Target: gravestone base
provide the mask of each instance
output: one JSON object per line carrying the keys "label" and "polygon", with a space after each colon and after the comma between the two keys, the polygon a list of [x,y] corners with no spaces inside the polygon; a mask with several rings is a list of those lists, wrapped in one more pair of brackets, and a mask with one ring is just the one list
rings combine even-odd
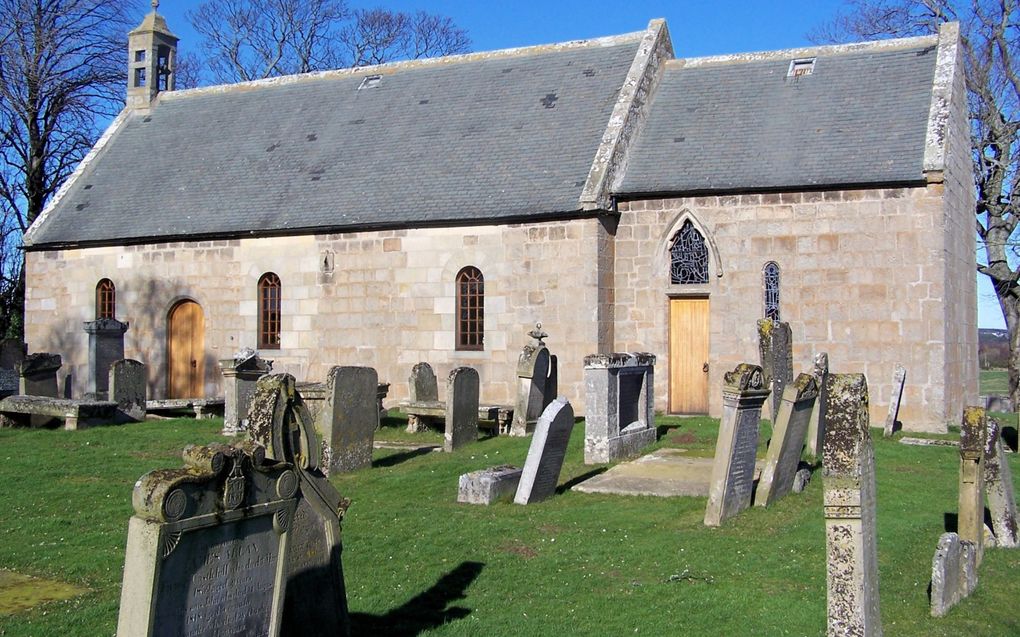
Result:
{"label": "gravestone base", "polygon": [[501,500],[508,501],[512,500],[517,490],[523,470],[509,465],[503,465],[460,475],[457,501],[463,503],[488,505]]}
{"label": "gravestone base", "polygon": [[643,448],[656,441],[656,430],[652,428],[643,428],[637,431],[630,432],[622,431],[618,437],[612,438],[585,438],[585,464],[596,464],[613,462],[619,460],[637,457]]}

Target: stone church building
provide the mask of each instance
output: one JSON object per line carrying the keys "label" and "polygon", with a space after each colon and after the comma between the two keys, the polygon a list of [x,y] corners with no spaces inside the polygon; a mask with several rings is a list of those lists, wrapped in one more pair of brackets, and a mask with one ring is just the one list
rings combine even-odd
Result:
{"label": "stone church building", "polygon": [[974,196],[958,27],[946,24],[938,36],[705,58],[676,59],[665,22],[655,19],[641,32],[605,38],[316,73],[192,90],[173,91],[177,39],[155,11],[128,37],[127,105],[26,235],[28,348],[63,354],[74,396],[84,392],[88,340],[81,324],[108,315],[127,322],[125,355],[148,363],[151,397],[216,396],[222,389],[218,362],[249,346],[300,380],[322,380],[333,364],[373,366],[391,387],[388,402],[405,398],[411,366],[427,360],[441,378],[458,365],[477,368],[484,402],[513,403],[517,355],[539,321],[559,362],[559,390],[584,414],[583,356],[597,352],[644,351],[656,354],[656,408],[667,413],[720,415],[722,376],[740,362],[758,359],[756,320],[776,316],[793,327],[795,370],[810,371],[814,353],[826,351],[833,372],[864,372],[869,381],[873,422],[884,421],[897,363],[908,370],[900,417],[908,430],[943,430],[977,394]]}

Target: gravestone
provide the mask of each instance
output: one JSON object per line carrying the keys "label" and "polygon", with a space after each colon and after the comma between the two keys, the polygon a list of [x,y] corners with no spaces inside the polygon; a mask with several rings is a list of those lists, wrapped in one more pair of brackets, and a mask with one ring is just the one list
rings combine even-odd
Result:
{"label": "gravestone", "polygon": [[898,364],[895,369],[893,381],[891,400],[884,428],[884,437],[892,436],[894,432],[900,429],[897,419],[906,376],[906,371],[904,367]]}
{"label": "gravestone", "polygon": [[126,322],[122,322],[111,318],[105,318],[83,323],[84,329],[88,336],[88,376],[86,382],[86,393],[99,396],[108,391],[108,380],[109,368],[115,361],[124,359],[124,335],[130,325]]}
{"label": "gravestone", "polygon": [[108,383],[110,400],[117,403],[117,407],[119,418],[137,422],[144,421],[146,416],[147,375],[146,366],[141,362],[129,359],[114,361],[110,368]]}
{"label": "gravestone", "polygon": [[877,636],[882,634],[879,604],[879,589],[877,559],[876,498],[874,458],[869,428],[868,393],[864,374],[829,374],[827,381],[828,402],[827,411],[827,427],[823,451],[823,495],[827,549],[827,619],[829,635]]}
{"label": "gravestone", "polygon": [[707,526],[720,526],[723,521],[736,515],[751,505],[756,452],[757,448],[762,405],[770,393],[765,385],[761,366],[743,363],[724,375],[723,398],[723,413],[721,417],[704,521]]}
{"label": "gravestone", "polygon": [[818,394],[818,389],[813,376],[801,373],[792,384],[786,386],[761,475],[755,496],[755,505],[766,507],[788,494],[793,488],[804,446],[804,442],[809,420]]}
{"label": "gravestone", "polygon": [[792,334],[789,323],[771,319],[759,319],[757,323],[759,339],[759,349],[761,365],[765,379],[766,387],[771,390],[771,399],[770,420],[774,423],[776,419],[784,388],[786,384],[793,381]]}
{"label": "gravestone", "polygon": [[19,375],[17,370],[18,366],[24,359],[27,352],[27,345],[19,339],[9,338],[0,340],[0,399],[17,394],[19,390]]}
{"label": "gravestone", "polygon": [[543,339],[549,335],[542,330],[541,323],[537,323],[535,329],[529,332],[532,342],[524,347],[519,357],[517,368],[518,388],[513,421],[509,435],[514,436],[525,436],[533,429],[538,418],[557,395],[558,374],[556,357],[551,355]]}
{"label": "gravestone", "polygon": [[276,636],[280,634],[282,604],[287,586],[288,542],[294,516],[299,480],[288,463],[268,462],[256,447],[186,447],[184,469],[151,471],[136,482],[132,498],[136,514],[130,519],[117,634],[121,637],[208,636],[245,634]]}
{"label": "gravestone", "polygon": [[287,592],[284,604],[282,637],[307,635],[310,626],[315,628],[315,635],[348,635],[349,619],[342,564],[341,520],[350,503],[330,484],[321,470],[320,445],[310,414],[295,386],[294,378],[288,374],[266,375],[257,382],[249,412],[248,434],[251,441],[265,449],[268,457],[287,461],[294,465],[300,488],[300,496],[295,511],[287,569]]}
{"label": "gravestone", "polygon": [[657,439],[654,421],[654,373],[655,355],[648,353],[611,353],[585,356],[584,371],[587,413],[585,420],[585,464],[606,463],[637,456],[643,448]]}
{"label": "gravestone", "polygon": [[961,541],[956,533],[948,532],[940,536],[933,559],[930,593],[930,612],[933,617],[944,617],[952,607],[970,594],[976,587],[976,566],[975,562],[976,552],[972,543]]}
{"label": "gravestone", "polygon": [[547,499],[555,493],[569,440],[574,424],[574,412],[569,402],[563,398],[557,398],[543,412],[536,426],[524,468],[514,500],[518,504],[529,504]]}
{"label": "gravestone", "polygon": [[58,388],[56,375],[62,364],[60,354],[37,353],[29,355],[18,365],[19,381],[19,394],[23,395],[53,397],[58,397]]}
{"label": "gravestone", "polygon": [[807,436],[807,452],[814,458],[820,457],[822,452],[825,432],[825,381],[829,372],[828,354],[824,352],[815,355],[813,373],[818,390],[818,396],[814,404],[810,417]]}
{"label": "gravestone", "polygon": [[438,401],[438,388],[436,376],[431,366],[426,362],[420,362],[413,366],[411,374],[409,378],[409,400],[412,402],[419,402]]}
{"label": "gravestone", "polygon": [[371,466],[374,435],[379,419],[377,392],[378,388],[378,376],[375,369],[369,367],[335,366],[330,369],[327,378],[326,404],[315,425],[322,441],[322,468],[324,474],[348,472]]}
{"label": "gravestone", "polygon": [[1008,413],[1014,411],[1014,406],[1011,399],[1008,395],[988,395],[984,397],[985,401],[985,406],[986,412],[991,412]]}
{"label": "gravestone", "polygon": [[984,482],[984,464],[987,428],[987,423],[984,409],[980,407],[965,407],[961,424],[959,452],[960,457],[958,527],[957,531],[961,541],[971,542],[976,546],[977,564],[981,564],[983,553],[985,495]]}
{"label": "gravestone", "polygon": [[229,436],[235,435],[246,427],[250,404],[258,379],[271,372],[273,361],[262,359],[255,350],[247,347],[235,353],[232,358],[219,360],[224,380],[224,426],[222,433]]}
{"label": "gravestone", "polygon": [[998,422],[988,417],[985,449],[984,454],[984,476],[986,495],[996,546],[1010,548],[1020,547],[1013,483],[1011,472],[1002,441]]}
{"label": "gravestone", "polygon": [[501,500],[512,500],[516,494],[523,470],[509,465],[503,465],[460,475],[457,502],[488,505]]}
{"label": "gravestone", "polygon": [[478,438],[479,375],[475,369],[468,367],[458,367],[451,371],[447,380],[447,394],[444,445],[444,451],[451,452]]}

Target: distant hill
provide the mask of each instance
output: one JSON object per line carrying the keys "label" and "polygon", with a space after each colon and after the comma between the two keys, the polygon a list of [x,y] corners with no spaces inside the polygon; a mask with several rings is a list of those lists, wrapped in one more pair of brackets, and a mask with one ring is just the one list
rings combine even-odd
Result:
{"label": "distant hill", "polygon": [[1007,330],[1001,329],[994,329],[982,328],[978,330],[979,342],[979,364],[981,369],[1000,368],[1006,368],[1008,361],[1009,347]]}

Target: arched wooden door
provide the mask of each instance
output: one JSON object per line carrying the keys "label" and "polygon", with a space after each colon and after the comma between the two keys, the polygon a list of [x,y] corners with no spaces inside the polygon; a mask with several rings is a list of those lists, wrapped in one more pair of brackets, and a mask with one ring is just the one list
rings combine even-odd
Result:
{"label": "arched wooden door", "polygon": [[187,300],[179,303],[171,309],[168,319],[168,375],[167,398],[204,398],[204,316],[200,305],[193,301]]}

